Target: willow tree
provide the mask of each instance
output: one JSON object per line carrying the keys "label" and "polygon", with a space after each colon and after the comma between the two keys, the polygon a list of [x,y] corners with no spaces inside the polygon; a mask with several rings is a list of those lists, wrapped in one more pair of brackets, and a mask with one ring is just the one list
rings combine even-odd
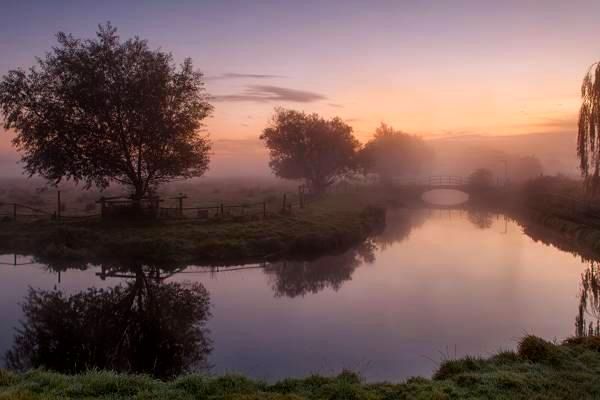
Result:
{"label": "willow tree", "polygon": [[581,88],[582,104],[580,109],[578,125],[577,151],[580,163],[580,169],[585,181],[585,185],[588,193],[595,194],[600,187],[600,63],[593,63],[583,80]]}
{"label": "willow tree", "polygon": [[95,39],[84,40],[62,33],[57,34],[58,44],[29,70],[11,70],[0,82],[0,114],[4,115],[4,128],[16,131],[15,145],[21,152],[25,170],[31,175],[38,174],[56,184],[64,179],[84,183],[88,188],[94,185],[103,188],[114,182],[131,187],[133,198],[139,199],[158,184],[177,178],[188,178],[202,175],[208,169],[210,145],[207,138],[199,134],[203,119],[213,110],[207,99],[201,73],[195,70],[189,58],[178,67],[169,53],[150,49],[146,41],[136,37],[122,42],[115,28],[108,24],[100,26]]}

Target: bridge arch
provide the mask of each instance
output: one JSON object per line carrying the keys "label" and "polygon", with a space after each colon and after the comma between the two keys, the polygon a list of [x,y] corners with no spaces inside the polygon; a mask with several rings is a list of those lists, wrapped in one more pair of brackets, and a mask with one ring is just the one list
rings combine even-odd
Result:
{"label": "bridge arch", "polygon": [[463,197],[453,195],[458,199],[452,204],[463,204],[469,201],[471,195],[472,187],[467,179],[460,176],[452,175],[433,175],[424,178],[416,179],[408,179],[400,180],[396,182],[399,187],[409,187],[413,190],[416,190],[423,202],[430,204],[435,204],[432,200],[427,198],[430,193],[438,191],[449,191],[462,193]]}

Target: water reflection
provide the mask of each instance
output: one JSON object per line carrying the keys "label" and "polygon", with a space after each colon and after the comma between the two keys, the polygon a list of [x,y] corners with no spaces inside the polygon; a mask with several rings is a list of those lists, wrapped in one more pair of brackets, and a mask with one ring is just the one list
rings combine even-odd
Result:
{"label": "water reflection", "polygon": [[600,255],[592,249],[582,246],[575,240],[538,224],[521,221],[521,225],[527,235],[536,241],[555,247],[569,253],[581,259],[582,263],[588,267],[581,273],[578,296],[578,304],[577,313],[575,319],[575,336],[581,336],[600,335],[600,266],[599,268]]}
{"label": "water reflection", "polygon": [[[0,354],[9,350],[7,360],[12,368],[42,367],[72,373],[92,367],[147,373],[164,378],[211,364],[215,373],[237,372],[269,380],[315,372],[328,373],[369,363],[364,373],[367,380],[397,380],[416,375],[429,375],[435,367],[439,350],[456,346],[459,355],[485,355],[502,348],[514,348],[514,340],[527,331],[548,338],[561,339],[573,334],[573,320],[577,316],[577,334],[583,335],[597,329],[600,316],[600,274],[595,253],[577,247],[575,242],[535,225],[496,218],[496,214],[482,210],[446,208],[442,210],[389,210],[386,230],[357,248],[311,261],[286,261],[220,268],[123,260],[105,263],[94,260],[89,264],[50,261],[44,265],[31,265],[26,258],[0,257],[11,266],[0,266]],[[209,298],[205,287],[210,290],[211,311],[210,328],[215,341],[213,350],[208,336]],[[13,329],[21,318],[23,322],[13,343]],[[62,273],[62,283],[57,283],[56,273]],[[26,290],[27,285],[46,289]]]}
{"label": "water reflection", "polygon": [[374,237],[374,241],[380,250],[384,250],[390,246],[408,239],[411,232],[416,229],[422,226],[428,218],[429,214],[429,210],[425,209],[414,209],[409,211],[405,210],[389,210],[386,216],[386,227],[384,231]]}
{"label": "water reflection", "polygon": [[579,307],[575,322],[576,332],[576,336],[583,336],[600,335],[600,269],[596,263],[591,262],[591,266],[582,273],[579,297]]}
{"label": "water reflection", "polygon": [[475,226],[480,229],[488,229],[492,226],[493,220],[494,215],[490,212],[486,210],[476,209],[469,209],[467,212],[469,221]]}
{"label": "water reflection", "polygon": [[209,295],[202,284],[162,283],[159,270],[141,266],[135,266],[128,269],[129,282],[105,289],[91,288],[68,296],[60,290],[46,290],[30,289],[22,306],[24,318],[17,332],[13,348],[6,353],[6,360],[8,367],[19,370],[40,367],[72,374],[94,368],[137,373],[146,373],[161,378],[173,377],[185,371],[206,367],[208,354],[211,350],[211,344],[205,324],[209,316]]}
{"label": "water reflection", "polygon": [[367,241],[356,248],[339,255],[323,257],[311,262],[299,261],[284,261],[265,265],[264,271],[269,277],[271,285],[276,297],[284,296],[294,298],[299,296],[303,297],[308,294],[315,294],[327,288],[331,288],[336,291],[340,289],[343,283],[352,279],[352,275],[357,267],[365,263],[369,264],[375,262],[375,244],[371,241]]}

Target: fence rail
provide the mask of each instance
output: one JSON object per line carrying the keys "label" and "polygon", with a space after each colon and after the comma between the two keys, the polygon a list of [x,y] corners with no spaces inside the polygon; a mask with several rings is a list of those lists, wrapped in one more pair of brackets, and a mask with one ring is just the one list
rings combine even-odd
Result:
{"label": "fence rail", "polygon": [[393,182],[398,185],[411,186],[462,186],[468,184],[469,180],[461,176],[445,175],[434,175],[430,176],[417,178],[413,177],[405,178],[407,177],[397,178],[393,179]]}
{"label": "fence rail", "polygon": [[[268,201],[234,204],[222,203],[203,206],[185,206],[184,201],[188,197],[182,194],[169,200],[175,200],[175,206],[164,205],[165,199],[154,197],[144,199],[143,209],[146,215],[156,219],[175,220],[190,220],[229,219],[233,220],[266,218],[273,215],[290,213],[295,209],[300,209],[313,199],[306,195],[303,188],[299,188],[298,194],[282,193],[280,200],[274,199]],[[55,210],[44,210],[20,203],[0,202],[0,220],[25,221],[29,222],[42,221],[76,222],[104,218],[126,218],[128,213],[135,207],[140,207],[140,201],[135,201],[129,198],[119,197],[104,197],[97,201],[100,206],[100,213],[74,214],[68,214],[64,212],[65,208],[61,200],[59,192],[57,192],[57,202]]]}

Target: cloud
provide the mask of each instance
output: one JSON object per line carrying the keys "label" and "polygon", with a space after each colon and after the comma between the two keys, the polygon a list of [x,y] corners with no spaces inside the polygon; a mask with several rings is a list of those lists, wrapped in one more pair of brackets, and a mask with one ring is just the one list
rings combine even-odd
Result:
{"label": "cloud", "polygon": [[204,78],[207,80],[214,80],[235,79],[270,79],[285,78],[285,76],[268,74],[258,74],[236,73],[223,73],[223,74],[212,76],[208,76]]}
{"label": "cloud", "polygon": [[336,103],[328,103],[329,106],[335,108],[344,108],[344,106],[340,104]]}
{"label": "cloud", "polygon": [[576,130],[578,122],[577,116],[573,115],[569,115],[561,118],[547,118],[541,121],[530,124],[533,127],[539,128],[543,128],[555,130]]}
{"label": "cloud", "polygon": [[318,101],[326,99],[326,96],[318,93],[287,88],[283,87],[266,85],[248,85],[244,91],[238,94],[216,96],[213,100],[220,101],[233,101],[240,102],[244,101],[264,103],[269,102],[281,102],[285,101],[292,102],[306,103]]}
{"label": "cloud", "polygon": [[530,120],[508,125],[511,128],[516,128],[526,133],[560,132],[560,131],[567,132],[572,132],[577,130],[578,122],[578,116],[572,113],[561,115],[554,117],[537,117],[531,116],[527,113],[523,113],[529,116]]}

